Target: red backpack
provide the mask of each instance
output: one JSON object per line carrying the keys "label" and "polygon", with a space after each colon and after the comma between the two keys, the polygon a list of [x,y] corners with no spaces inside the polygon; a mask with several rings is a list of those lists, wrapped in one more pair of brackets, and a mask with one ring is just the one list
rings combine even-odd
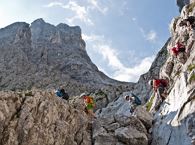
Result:
{"label": "red backpack", "polygon": [[163,87],[167,87],[168,85],[168,81],[164,79],[155,79],[154,82],[154,86],[152,87],[157,88],[161,85],[162,83]]}
{"label": "red backpack", "polygon": [[172,47],[174,48],[171,48],[171,50],[173,54],[173,55],[177,56],[179,52],[177,48],[176,47]]}
{"label": "red backpack", "polygon": [[165,87],[169,86],[168,85],[168,81],[164,79],[160,79],[160,83]]}

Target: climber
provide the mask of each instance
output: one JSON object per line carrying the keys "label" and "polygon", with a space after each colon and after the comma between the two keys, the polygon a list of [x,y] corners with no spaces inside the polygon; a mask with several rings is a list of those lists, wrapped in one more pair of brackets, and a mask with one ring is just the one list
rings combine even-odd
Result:
{"label": "climber", "polygon": [[136,107],[140,105],[141,105],[141,99],[140,101],[139,96],[138,98],[135,94],[131,93],[131,95],[129,95],[125,96],[125,100],[130,102],[131,104],[131,111],[130,109],[131,113],[133,113]]}
{"label": "climber", "polygon": [[194,27],[195,21],[195,17],[194,16],[190,16],[186,19],[182,20],[179,24],[180,27],[192,25],[190,26]]}
{"label": "climber", "polygon": [[158,99],[157,98],[158,103],[155,105],[155,109],[158,110],[161,104],[166,98],[168,94],[167,93],[168,81],[164,79],[153,79],[148,81],[149,85],[153,87],[153,90],[155,95]]}
{"label": "climber", "polygon": [[171,48],[171,54],[178,59],[178,61],[182,63],[183,65],[186,61],[186,51],[185,53],[186,49],[185,47],[181,42],[180,44],[179,40],[173,48]]}
{"label": "climber", "polygon": [[189,16],[188,18],[183,21],[186,21],[187,22],[187,26],[191,25],[193,29],[194,26],[195,18],[194,16]]}
{"label": "climber", "polygon": [[63,99],[67,100],[68,102],[69,96],[65,91],[64,89],[59,89],[55,91],[55,92],[57,96],[62,98]]}
{"label": "climber", "polygon": [[94,98],[90,96],[85,94],[81,94],[81,96],[83,100],[85,105],[85,109],[86,111],[91,117],[96,118],[95,114],[93,112],[94,106],[95,108],[95,103]]}

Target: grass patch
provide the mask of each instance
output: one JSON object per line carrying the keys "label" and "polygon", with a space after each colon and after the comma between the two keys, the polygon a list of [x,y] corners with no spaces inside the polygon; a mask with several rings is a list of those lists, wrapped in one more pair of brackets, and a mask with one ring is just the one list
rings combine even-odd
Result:
{"label": "grass patch", "polygon": [[195,64],[190,64],[187,69],[189,71],[191,71],[195,69]]}
{"label": "grass patch", "polygon": [[149,101],[150,102],[147,102],[146,106],[146,110],[149,112],[153,103],[154,97],[156,96],[153,95]]}
{"label": "grass patch", "polygon": [[194,74],[190,77],[189,81],[190,83],[194,81],[195,81],[195,74]]}
{"label": "grass patch", "polygon": [[195,6],[195,2],[193,3],[191,3],[188,7],[188,14],[193,11],[193,10]]}

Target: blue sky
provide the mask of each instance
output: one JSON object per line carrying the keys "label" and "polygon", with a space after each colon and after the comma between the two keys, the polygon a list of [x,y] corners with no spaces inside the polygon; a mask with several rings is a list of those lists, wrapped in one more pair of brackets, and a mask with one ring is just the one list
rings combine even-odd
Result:
{"label": "blue sky", "polygon": [[86,49],[90,57],[100,70],[112,78],[123,81],[137,81],[140,75],[147,72],[155,56],[161,47],[163,46],[170,35],[169,30],[169,24],[174,16],[179,15],[178,8],[175,0],[100,0],[23,0],[0,0],[0,28],[17,21],[24,21],[30,23],[38,18],[42,18],[47,22],[56,25],[59,23],[65,23],[72,26],[77,25],[81,27],[82,31],[82,36],[86,43],[87,44]]}

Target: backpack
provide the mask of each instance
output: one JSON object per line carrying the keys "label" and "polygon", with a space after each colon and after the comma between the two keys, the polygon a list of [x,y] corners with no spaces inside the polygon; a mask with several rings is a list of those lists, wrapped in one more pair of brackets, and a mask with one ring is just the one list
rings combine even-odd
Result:
{"label": "backpack", "polygon": [[168,81],[164,79],[160,79],[160,83],[164,86],[162,87],[167,87],[168,85]]}
{"label": "backpack", "polygon": [[138,97],[134,94],[132,93],[131,95],[135,98],[134,103],[137,105],[141,105],[141,100],[138,98],[140,97]]}
{"label": "backpack", "polygon": [[69,95],[66,93],[64,89],[58,89],[56,92],[56,94],[57,96],[62,98],[63,99],[68,100],[69,99]]}
{"label": "backpack", "polygon": [[58,97],[62,97],[62,94],[59,88],[56,92],[56,94]]}
{"label": "backpack", "polygon": [[178,51],[176,47],[172,47],[174,48],[171,48],[171,50],[174,56],[177,56],[178,55]]}
{"label": "backpack", "polygon": [[61,91],[62,97],[63,99],[68,100],[69,98],[68,92],[67,94],[64,89],[59,90]]}
{"label": "backpack", "polygon": [[155,88],[159,88],[160,85],[164,86],[162,87],[167,87],[168,85],[168,81],[164,79],[155,79],[154,82],[155,80],[154,86]]}

